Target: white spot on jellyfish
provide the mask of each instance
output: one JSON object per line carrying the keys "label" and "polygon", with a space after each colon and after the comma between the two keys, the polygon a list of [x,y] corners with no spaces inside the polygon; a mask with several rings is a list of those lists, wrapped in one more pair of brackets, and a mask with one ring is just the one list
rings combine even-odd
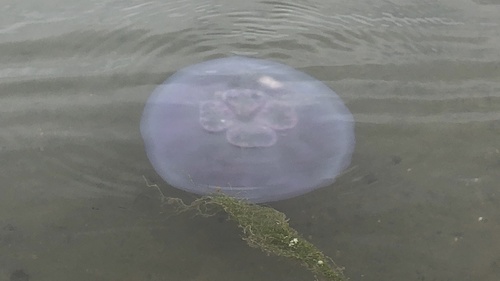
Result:
{"label": "white spot on jellyfish", "polygon": [[282,88],[283,86],[283,84],[272,77],[268,76],[261,76],[258,81],[263,85],[269,87],[267,88],[275,89]]}

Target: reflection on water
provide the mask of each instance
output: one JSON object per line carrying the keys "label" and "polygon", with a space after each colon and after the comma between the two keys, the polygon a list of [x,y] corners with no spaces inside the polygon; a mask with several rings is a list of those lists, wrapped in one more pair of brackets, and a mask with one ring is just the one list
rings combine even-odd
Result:
{"label": "reflection on water", "polygon": [[[331,187],[272,205],[289,215],[295,227],[345,267],[351,280],[497,280],[500,275],[499,202],[497,188],[500,151],[500,37],[498,33],[500,6],[494,1],[473,0],[353,2],[310,0],[294,1],[69,1],[49,0],[42,5],[26,0],[3,5],[0,9],[0,115],[0,179],[0,279],[24,278],[22,272],[34,280],[243,280],[306,280],[308,274],[269,257],[264,263],[260,253],[245,248],[234,227],[223,220],[182,217],[167,218],[169,211],[160,209],[154,193],[146,189],[142,176],[163,184],[147,161],[138,128],[144,103],[156,85],[183,66],[214,58],[237,54],[281,61],[326,82],[346,101],[356,120],[357,145],[351,169]],[[193,197],[164,185],[164,191],[176,196]]]}

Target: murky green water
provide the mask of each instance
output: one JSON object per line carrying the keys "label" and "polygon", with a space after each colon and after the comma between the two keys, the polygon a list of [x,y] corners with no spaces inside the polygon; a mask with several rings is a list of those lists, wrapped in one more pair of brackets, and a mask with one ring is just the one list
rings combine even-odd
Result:
{"label": "murky green water", "polygon": [[340,95],[352,112],[356,121],[357,146],[350,169],[332,186],[293,199],[271,204],[291,217],[291,224],[344,267],[351,281],[406,280],[497,281],[500,277],[500,100],[500,7],[495,0],[423,1],[219,1],[43,1],[9,1],[0,8],[0,280],[30,280],[314,280],[306,271],[274,257],[267,257],[241,242],[237,228],[221,216],[207,219],[173,215],[170,209],[161,209],[155,191],[147,188],[142,176],[161,185],[165,193],[187,199],[196,197],[165,185],[147,161],[139,131],[139,122],[145,101],[156,86],[181,67],[213,58],[237,54],[275,60],[292,66],[323,81]]}

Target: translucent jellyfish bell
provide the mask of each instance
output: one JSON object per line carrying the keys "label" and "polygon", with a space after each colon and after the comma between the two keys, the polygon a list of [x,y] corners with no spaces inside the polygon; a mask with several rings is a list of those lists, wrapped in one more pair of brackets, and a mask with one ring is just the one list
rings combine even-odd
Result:
{"label": "translucent jellyfish bell", "polygon": [[285,65],[271,61],[241,57],[229,57],[205,62],[187,67],[179,71],[156,89],[147,102],[141,121],[141,131],[145,144],[148,157],[158,174],[172,186],[198,194],[209,194],[217,191],[253,202],[267,202],[290,198],[333,183],[336,177],[349,165],[355,142],[353,117],[341,100],[329,87],[306,74]]}

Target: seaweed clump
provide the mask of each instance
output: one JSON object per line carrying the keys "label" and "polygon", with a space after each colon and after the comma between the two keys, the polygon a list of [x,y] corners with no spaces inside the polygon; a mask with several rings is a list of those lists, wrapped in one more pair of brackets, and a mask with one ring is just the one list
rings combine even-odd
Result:
{"label": "seaweed clump", "polygon": [[161,195],[162,202],[172,205],[178,213],[189,211],[196,211],[198,215],[207,216],[211,216],[222,210],[228,214],[230,220],[235,221],[241,229],[243,233],[243,238],[249,246],[260,249],[268,255],[274,255],[289,258],[299,262],[318,277],[323,280],[340,281],[345,281],[347,280],[342,271],[344,269],[335,264],[332,259],[324,254],[310,242],[305,239],[294,229],[289,225],[288,220],[285,214],[267,206],[263,206],[255,204],[219,193],[202,197],[195,200],[189,204],[185,204],[181,199],[177,198],[165,197],[157,185],[151,185],[157,188]]}

